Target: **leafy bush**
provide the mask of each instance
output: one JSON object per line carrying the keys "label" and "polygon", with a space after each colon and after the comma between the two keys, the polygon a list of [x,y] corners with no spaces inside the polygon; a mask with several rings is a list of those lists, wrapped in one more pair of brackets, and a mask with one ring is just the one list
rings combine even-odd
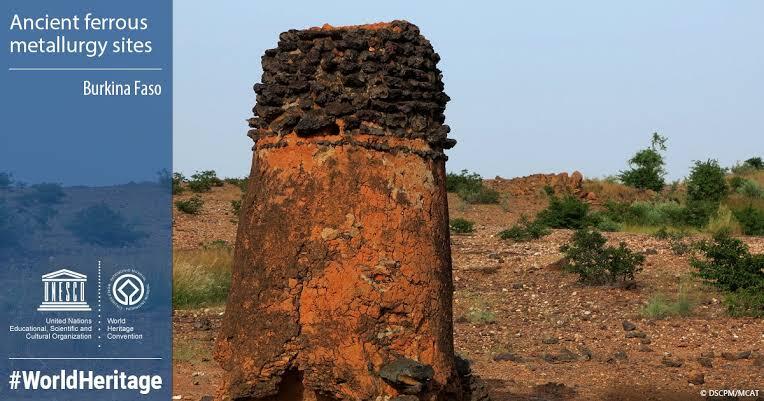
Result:
{"label": "leafy bush", "polygon": [[697,270],[697,274],[708,283],[725,291],[735,292],[740,289],[748,289],[764,284],[764,255],[751,255],[747,245],[738,239],[731,237],[727,232],[721,232],[713,235],[713,241],[703,241],[699,243],[698,248],[704,254],[704,259],[692,258],[690,262],[691,266]]}
{"label": "leafy bush", "polygon": [[499,202],[499,192],[485,186],[481,176],[476,173],[471,173],[467,170],[462,170],[459,174],[453,173],[448,173],[446,177],[446,190],[449,192],[455,192],[466,202],[474,204],[494,204]]}
{"label": "leafy bush", "polygon": [[635,188],[644,189],[650,189],[657,192],[661,191],[665,183],[664,177],[666,173],[664,167],[665,162],[660,152],[666,150],[665,144],[666,138],[661,136],[657,133],[653,133],[651,146],[645,149],[638,151],[628,162],[631,168],[620,173],[619,178],[624,184]]}
{"label": "leafy bush", "polygon": [[537,222],[548,227],[555,228],[562,228],[579,229],[585,227],[589,222],[588,217],[589,209],[589,205],[572,195],[567,195],[561,198],[554,195],[549,196],[549,206],[537,214]]}
{"label": "leafy bush", "polygon": [[579,274],[581,282],[593,285],[599,285],[621,281],[634,281],[636,272],[640,271],[645,258],[642,254],[635,253],[626,247],[625,243],[621,242],[618,247],[606,246],[606,239],[597,230],[581,229],[575,232],[570,242],[559,249],[565,253],[566,270]]}
{"label": "leafy bush", "polygon": [[242,200],[232,200],[231,202],[231,206],[233,211],[236,216],[239,216],[241,211]]}
{"label": "leafy bush", "polygon": [[242,191],[246,192],[247,187],[248,183],[248,178],[246,177],[242,177],[244,178],[225,178],[223,181],[226,183],[239,187]]}
{"label": "leafy bush", "polygon": [[26,192],[23,196],[23,201],[30,202],[35,202],[40,204],[49,205],[61,203],[61,202],[66,195],[60,184],[54,183],[42,183],[33,185],[30,187],[30,191]]}
{"label": "leafy bush", "polygon": [[462,234],[470,233],[474,232],[474,222],[461,218],[450,219],[449,225],[450,229],[455,233]]}
{"label": "leafy bush", "polygon": [[519,223],[514,225],[508,229],[502,231],[498,234],[500,238],[505,240],[509,239],[520,242],[524,241],[528,241],[541,238],[549,234],[550,232],[543,224],[538,221],[531,221],[525,216],[521,216]]}
{"label": "leafy bush", "polygon": [[193,197],[186,200],[179,200],[175,202],[175,205],[178,210],[184,213],[189,214],[196,215],[202,210],[204,203],[203,199],[197,195],[193,196]]}
{"label": "leafy bush", "polygon": [[755,208],[750,204],[746,207],[733,212],[736,219],[741,225],[742,232],[746,235],[760,236],[764,235],[764,211],[760,209]]}
{"label": "leafy bush", "polygon": [[208,192],[214,187],[218,187],[223,186],[223,181],[217,177],[215,170],[207,170],[193,174],[187,184],[189,189],[194,192],[200,193],[204,192]]}
{"label": "leafy bush", "polygon": [[133,229],[119,212],[113,210],[104,203],[101,203],[96,205],[80,210],[70,222],[66,226],[81,242],[98,245],[106,247],[118,247],[130,245],[147,236],[147,234]]}
{"label": "leafy bush", "polygon": [[636,201],[626,207],[622,207],[612,210],[610,205],[605,206],[611,211],[611,215],[618,216],[626,223],[635,225],[658,226],[681,226],[685,224],[686,210],[679,204],[671,201],[663,202],[648,202]]}
{"label": "leafy bush", "polygon": [[175,194],[180,194],[184,192],[185,188],[183,187],[183,183],[185,180],[185,178],[183,174],[176,172],[177,173],[173,173],[172,180],[172,193]]}
{"label": "leafy bush", "polygon": [[736,192],[744,196],[751,198],[759,198],[764,197],[764,189],[756,182],[752,180],[744,180],[737,189]]}
{"label": "leafy bush", "polygon": [[761,157],[754,157],[747,159],[744,163],[744,164],[753,168],[753,169],[760,170],[764,169],[764,162]]}
{"label": "leafy bush", "polygon": [[709,201],[718,203],[725,198],[728,192],[728,187],[725,178],[725,169],[719,166],[716,160],[710,159],[704,162],[696,161],[687,180],[687,197],[688,203],[695,201]]}
{"label": "leafy bush", "polygon": [[764,317],[764,283],[759,286],[741,289],[736,292],[730,293],[725,296],[724,302],[730,315],[736,317],[746,316],[760,318]]}
{"label": "leafy bush", "polygon": [[739,175],[733,175],[733,176],[729,178],[729,182],[728,183],[731,190],[737,192],[738,189],[747,181],[749,181],[747,179]]}
{"label": "leafy bush", "polygon": [[694,201],[688,201],[685,210],[685,219],[686,224],[692,226],[700,228],[706,226],[711,218],[717,211],[719,207],[719,202],[713,201],[696,200]]}

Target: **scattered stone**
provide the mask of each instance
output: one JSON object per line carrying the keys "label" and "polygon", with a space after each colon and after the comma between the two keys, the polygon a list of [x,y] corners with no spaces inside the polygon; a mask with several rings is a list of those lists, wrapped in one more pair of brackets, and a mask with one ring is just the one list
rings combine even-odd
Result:
{"label": "scattered stone", "polygon": [[512,285],[512,289],[521,289],[523,288],[523,284],[521,283],[513,283]]}
{"label": "scattered stone", "polygon": [[753,366],[758,367],[764,367],[764,355],[758,354],[753,359]]}
{"label": "scattered stone", "polygon": [[488,255],[489,260],[490,259],[492,259],[496,260],[501,259],[501,255],[500,255],[497,253],[492,253]]}
{"label": "scattered stone", "polygon": [[559,343],[559,339],[556,337],[547,337],[543,339],[542,338],[542,343],[548,345],[557,344]]}
{"label": "scattered stone", "polygon": [[624,361],[628,360],[628,355],[624,350],[620,350],[616,352],[615,353],[613,357],[617,360],[620,361]]}
{"label": "scattered stone", "polygon": [[178,400],[182,399],[182,395],[173,395],[172,398],[174,400]]}
{"label": "scattered stone", "polygon": [[661,362],[664,366],[676,368],[681,367],[683,364],[680,360],[671,358],[670,356],[664,356],[661,361]]}
{"label": "scattered stone", "polygon": [[623,329],[626,331],[632,331],[636,330],[637,326],[633,323],[627,320],[624,320],[622,323]]}
{"label": "scattered stone", "polygon": [[525,362],[524,358],[517,354],[508,352],[506,353],[502,353],[498,354],[493,357],[493,360],[498,362],[501,361],[509,361],[519,363]]}
{"label": "scattered stone", "polygon": [[194,329],[204,331],[208,331],[212,329],[212,324],[209,318],[202,316],[195,320],[193,324]]}
{"label": "scattered stone", "polygon": [[201,397],[200,401],[214,401],[214,397],[213,397],[209,395],[204,395],[206,396]]}
{"label": "scattered stone", "polygon": [[709,351],[707,352],[702,352],[700,356],[706,358],[711,358],[711,359],[715,357],[715,353],[713,351]]}
{"label": "scattered stone", "polygon": [[695,385],[701,385],[705,383],[704,373],[700,372],[694,372],[690,374],[688,378],[688,382]]}
{"label": "scattered stone", "polygon": [[533,392],[544,399],[552,399],[559,400],[568,399],[572,398],[576,394],[575,390],[561,383],[552,382],[548,382],[542,385],[536,385]]}
{"label": "scattered stone", "polygon": [[702,356],[697,359],[697,360],[700,365],[706,368],[713,368],[713,359],[708,357],[704,357]]}
{"label": "scattered stone", "polygon": [[625,333],[625,338],[639,338],[643,339],[646,338],[646,333],[645,333],[641,331],[629,331]]}
{"label": "scattered stone", "polygon": [[653,352],[653,350],[652,348],[645,344],[641,344],[639,348],[639,351],[642,352]]}
{"label": "scattered stone", "polygon": [[585,360],[591,360],[593,357],[593,352],[587,347],[579,344],[578,349],[580,355],[580,359]]}
{"label": "scattered stone", "polygon": [[731,352],[722,352],[721,357],[729,361],[735,361],[741,359],[749,359],[752,353],[751,351],[742,351],[744,352],[739,352],[735,353]]}
{"label": "scattered stone", "polygon": [[648,337],[644,337],[646,338],[641,338],[640,343],[646,345],[652,344],[650,343],[652,342],[651,339]]}
{"label": "scattered stone", "polygon": [[567,349],[563,348],[559,353],[555,354],[547,353],[543,354],[542,358],[547,362],[551,363],[555,363],[559,362],[563,363],[576,361],[578,359],[578,355]]}

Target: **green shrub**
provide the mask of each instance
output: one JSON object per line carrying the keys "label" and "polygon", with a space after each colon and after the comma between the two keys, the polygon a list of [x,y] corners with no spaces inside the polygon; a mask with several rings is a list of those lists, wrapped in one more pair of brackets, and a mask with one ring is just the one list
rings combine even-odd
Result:
{"label": "green shrub", "polygon": [[757,286],[738,290],[737,292],[729,293],[725,296],[724,303],[727,308],[729,314],[734,317],[742,317],[744,316],[760,318],[764,317],[764,284]]}
{"label": "green shrub", "polygon": [[600,231],[609,232],[615,232],[621,230],[621,225],[613,220],[606,216],[603,216],[597,220],[595,227]]}
{"label": "green shrub", "polygon": [[693,200],[695,201],[688,201],[685,210],[685,219],[686,224],[694,227],[701,228],[707,225],[711,217],[716,213],[719,208],[719,202],[713,201]]}
{"label": "green shrub", "polygon": [[173,173],[172,180],[172,193],[175,194],[180,194],[184,192],[185,188],[183,187],[183,183],[185,180],[185,178],[183,174],[176,172],[177,173]]}
{"label": "green shrub", "polygon": [[549,197],[549,204],[547,208],[538,213],[536,221],[545,226],[553,228],[562,228],[579,229],[584,227],[590,222],[588,219],[589,205],[572,195],[566,195],[561,198],[554,195]]}
{"label": "green shrub", "polygon": [[232,178],[228,177],[230,178],[225,178],[223,181],[226,183],[239,187],[242,191],[246,192],[247,187],[248,183],[248,179],[247,177],[239,178]]}
{"label": "green shrub", "polygon": [[448,173],[446,177],[446,188],[447,192],[458,192],[459,189],[463,187],[478,187],[482,186],[482,178],[479,174],[475,173],[471,173],[467,170],[463,170],[459,173]]}
{"label": "green shrub", "polygon": [[175,205],[178,210],[184,213],[194,215],[198,214],[202,210],[204,203],[203,199],[200,196],[196,195],[186,200],[179,200],[175,202]]}
{"label": "green shrub", "polygon": [[764,189],[756,182],[752,180],[745,180],[738,188],[736,192],[744,196],[751,198],[759,198],[764,197]]}
{"label": "green shrub", "polygon": [[764,169],[764,162],[761,157],[754,157],[747,159],[744,163],[744,164],[753,168],[757,170],[761,170]]}
{"label": "green shrub", "polygon": [[747,179],[741,176],[737,175],[733,175],[729,180],[728,184],[731,190],[737,192],[740,187],[747,181],[749,181]]}
{"label": "green shrub", "polygon": [[28,192],[25,193],[22,197],[23,201],[30,202],[34,202],[45,205],[60,204],[66,195],[61,185],[56,183],[42,183],[40,184],[36,184],[31,186]]}
{"label": "green shrub", "polygon": [[735,292],[740,289],[746,289],[764,285],[764,255],[750,255],[747,245],[738,239],[731,237],[727,232],[721,232],[713,235],[713,241],[703,241],[699,243],[698,248],[705,255],[703,259],[693,257],[690,262],[691,266],[697,270],[697,274],[706,282],[725,291]]}
{"label": "green shrub", "polygon": [[136,230],[126,222],[125,218],[118,212],[112,209],[104,203],[101,203],[96,205],[80,210],[75,216],[65,227],[73,233],[81,242],[108,247],[120,247],[130,245],[147,236],[147,234]]}
{"label": "green shrub", "polygon": [[725,198],[728,192],[728,187],[725,178],[725,169],[719,166],[716,160],[710,159],[704,162],[696,161],[686,182],[687,188],[687,197],[688,203],[701,201],[718,203]]}
{"label": "green shrub", "polygon": [[206,170],[208,171],[203,171],[193,174],[187,184],[189,189],[194,192],[200,193],[204,192],[208,192],[214,187],[219,187],[224,185],[223,181],[217,177],[215,170]]}
{"label": "green shrub", "polygon": [[625,243],[621,242],[618,247],[606,246],[606,239],[597,230],[581,229],[575,232],[570,243],[562,246],[560,250],[565,253],[566,269],[579,275],[582,282],[593,285],[599,285],[621,281],[633,281],[637,272],[641,270],[641,266],[644,262],[645,257],[641,254],[633,252],[626,247]]}
{"label": "green shrub", "polygon": [[549,234],[550,232],[543,224],[538,221],[532,221],[523,215],[520,219],[519,223],[514,225],[508,229],[502,231],[498,234],[500,238],[505,240],[509,239],[520,242],[524,241],[528,241],[541,238]]}
{"label": "green shrub", "polygon": [[656,294],[651,296],[644,308],[640,311],[644,317],[652,319],[663,319],[672,316],[690,316],[694,307],[694,303],[685,291],[680,293],[676,301],[672,301],[662,294]]}
{"label": "green shrub", "polygon": [[660,152],[666,150],[665,144],[666,138],[661,136],[657,133],[653,133],[651,146],[645,149],[638,151],[628,162],[631,168],[620,173],[619,178],[624,184],[635,188],[644,189],[650,189],[657,192],[661,191],[665,183],[664,177],[665,173],[663,156]]}
{"label": "green shrub", "polygon": [[241,211],[242,200],[232,200],[231,202],[231,206],[234,214],[237,216],[239,216]]}
{"label": "green shrub", "polygon": [[747,207],[733,211],[736,220],[740,223],[742,231],[745,235],[760,236],[764,236],[764,211],[760,209],[755,208],[750,204]]}
{"label": "green shrub", "polygon": [[449,225],[452,232],[459,234],[465,234],[474,232],[474,222],[461,218],[455,218],[450,220]]}
{"label": "green shrub", "polygon": [[459,174],[453,173],[448,173],[446,179],[446,190],[449,192],[456,192],[465,202],[473,204],[494,204],[499,202],[499,193],[496,191],[484,185],[482,177],[476,173],[471,173],[467,170],[462,170]]}

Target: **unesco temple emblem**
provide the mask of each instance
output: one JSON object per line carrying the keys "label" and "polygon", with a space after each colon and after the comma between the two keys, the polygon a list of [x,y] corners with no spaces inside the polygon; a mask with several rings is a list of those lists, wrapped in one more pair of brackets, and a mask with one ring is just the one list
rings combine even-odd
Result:
{"label": "unesco temple emblem", "polygon": [[44,287],[44,300],[37,310],[47,312],[86,312],[91,310],[85,299],[85,285],[87,281],[87,276],[67,269],[62,269],[41,276]]}

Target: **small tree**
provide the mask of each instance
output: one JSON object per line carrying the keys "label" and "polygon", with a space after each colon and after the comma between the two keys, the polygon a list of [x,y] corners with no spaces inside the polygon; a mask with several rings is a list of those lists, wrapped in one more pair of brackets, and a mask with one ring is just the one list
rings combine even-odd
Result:
{"label": "small tree", "polygon": [[764,169],[764,162],[761,157],[753,157],[748,159],[743,163],[757,170],[759,170]]}
{"label": "small tree", "polygon": [[687,198],[688,202],[707,201],[718,203],[726,197],[729,189],[725,177],[725,169],[721,167],[717,161],[712,158],[704,162],[696,161],[687,180]]}
{"label": "small tree", "polygon": [[652,136],[651,146],[639,151],[628,161],[630,169],[622,172],[619,175],[620,180],[625,184],[632,187],[642,189],[650,189],[656,191],[660,191],[665,184],[665,172],[664,167],[665,163],[661,152],[667,150],[665,145],[667,138],[662,136],[655,132]]}

